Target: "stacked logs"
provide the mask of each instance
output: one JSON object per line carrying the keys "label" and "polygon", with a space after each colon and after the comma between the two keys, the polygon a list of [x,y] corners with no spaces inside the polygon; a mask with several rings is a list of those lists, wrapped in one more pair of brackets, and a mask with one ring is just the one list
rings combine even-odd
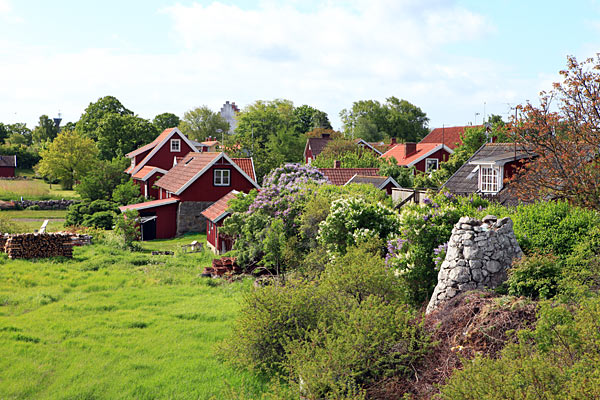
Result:
{"label": "stacked logs", "polygon": [[70,234],[58,233],[48,234],[50,233],[39,233],[41,234],[25,233],[27,234],[12,235],[8,237],[4,246],[4,250],[10,259],[22,258],[26,259],[35,258],[42,258],[62,256],[71,258],[73,253],[73,242]]}
{"label": "stacked logs", "polygon": [[205,267],[202,273],[202,276],[209,277],[217,277],[230,276],[235,274],[239,274],[242,272],[241,268],[237,265],[235,257],[223,257],[219,259],[213,259],[212,263],[212,267]]}

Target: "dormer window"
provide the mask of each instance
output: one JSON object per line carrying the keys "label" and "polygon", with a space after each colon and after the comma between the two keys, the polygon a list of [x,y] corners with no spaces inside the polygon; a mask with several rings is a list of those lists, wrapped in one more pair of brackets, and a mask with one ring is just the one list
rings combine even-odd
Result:
{"label": "dormer window", "polygon": [[170,151],[173,152],[180,152],[181,150],[181,139],[171,139],[170,142]]}
{"label": "dormer window", "polygon": [[482,192],[487,193],[495,193],[499,192],[501,188],[501,184],[502,180],[500,168],[496,167],[492,167],[480,166],[479,183],[479,188]]}

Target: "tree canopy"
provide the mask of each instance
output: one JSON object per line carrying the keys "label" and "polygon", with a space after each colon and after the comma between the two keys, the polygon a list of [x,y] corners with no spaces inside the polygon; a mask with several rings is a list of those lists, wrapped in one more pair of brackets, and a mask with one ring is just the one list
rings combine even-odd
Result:
{"label": "tree canopy", "polygon": [[93,140],[83,136],[75,131],[63,131],[40,152],[41,159],[37,166],[37,172],[43,176],[59,180],[63,188],[71,190],[76,180],[82,179],[89,171],[93,169],[97,158],[98,150]]}
{"label": "tree canopy", "polygon": [[518,143],[522,143],[524,147],[534,158],[523,166],[515,177],[511,188],[523,199],[563,198],[574,204],[599,209],[600,207],[600,161],[598,157],[600,146],[600,55],[578,63],[575,57],[568,57],[567,68],[560,72],[563,78],[562,82],[555,83],[552,91],[541,93],[540,106],[528,104],[518,107],[521,112],[519,119],[513,122],[512,130]]}
{"label": "tree canopy", "polygon": [[157,132],[161,132],[166,129],[171,128],[178,127],[181,121],[179,117],[172,113],[167,112],[158,115],[154,118],[152,122],[156,128]]}
{"label": "tree canopy", "polygon": [[48,141],[52,141],[57,135],[59,131],[59,127],[55,124],[54,120],[50,118],[46,115],[39,116],[39,121],[38,126],[35,127],[32,133],[32,138],[35,143],[42,143]]}
{"label": "tree canopy", "polygon": [[182,132],[191,139],[201,141],[206,140],[208,136],[216,136],[219,134],[219,130],[226,133],[229,129],[229,123],[218,113],[213,111],[205,105],[185,112],[184,117],[179,126]]}
{"label": "tree canopy", "polygon": [[354,102],[351,110],[344,109],[339,113],[344,125],[343,129],[346,135],[370,141],[379,141],[387,138],[394,137],[400,140],[409,142],[418,141],[428,133],[427,125],[429,120],[424,112],[418,107],[405,100],[401,100],[392,96],[383,104],[375,100],[362,100]]}
{"label": "tree canopy", "polygon": [[116,157],[120,157],[154,140],[158,134],[155,126],[149,121],[134,115],[123,115],[112,113],[104,116],[100,122],[96,131],[97,135],[97,143],[101,158],[105,160],[110,160]]}
{"label": "tree canopy", "polygon": [[133,112],[124,107],[122,103],[116,98],[112,96],[106,96],[99,99],[95,102],[90,103],[76,124],[76,129],[79,133],[91,138],[94,140],[98,140],[98,135],[97,131],[102,119],[106,116],[112,114],[117,114],[122,116],[127,115],[133,115]]}

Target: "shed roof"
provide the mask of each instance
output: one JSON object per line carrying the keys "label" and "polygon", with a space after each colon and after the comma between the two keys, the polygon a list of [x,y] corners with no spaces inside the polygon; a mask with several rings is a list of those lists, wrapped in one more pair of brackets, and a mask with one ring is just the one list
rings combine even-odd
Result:
{"label": "shed roof", "polygon": [[474,127],[475,128],[481,128],[483,125],[478,125],[474,126],[463,126],[447,127],[437,128],[433,129],[430,133],[421,140],[420,143],[443,143],[450,148],[454,149],[462,144],[461,135],[466,128]]}
{"label": "shed roof", "polygon": [[15,167],[17,166],[17,162],[16,155],[0,155],[0,167]]}
{"label": "shed roof", "polygon": [[380,157],[387,158],[394,157],[398,163],[398,165],[410,167],[428,156],[442,149],[444,149],[450,153],[453,151],[448,147],[440,143],[416,143],[416,151],[405,157],[405,152],[406,144],[398,144],[387,151]]}
{"label": "shed roof", "polygon": [[176,203],[180,200],[176,198],[168,198],[166,199],[162,199],[156,200],[140,203],[123,206],[119,207],[119,209],[122,213],[128,210],[139,210],[146,209],[163,206]]}
{"label": "shed roof", "polygon": [[239,192],[235,190],[233,190],[227,194],[220,199],[202,212],[201,214],[209,220],[214,223],[218,223],[222,219],[230,213],[227,210],[229,206],[228,204],[230,200],[234,198]]}
{"label": "shed roof", "polygon": [[356,175],[367,176],[378,176],[379,168],[319,168],[318,170],[325,176],[330,183],[336,185],[341,186],[345,184]]}

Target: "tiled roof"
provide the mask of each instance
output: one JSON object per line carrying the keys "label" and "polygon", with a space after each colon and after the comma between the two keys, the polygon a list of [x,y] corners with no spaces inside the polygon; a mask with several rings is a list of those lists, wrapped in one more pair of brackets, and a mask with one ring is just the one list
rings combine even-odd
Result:
{"label": "tiled roof", "polygon": [[157,172],[166,173],[167,171],[158,167],[152,166],[147,166],[149,165],[145,166],[132,176],[132,178],[140,180],[145,180],[145,179],[149,173],[150,175],[155,169],[156,171]]}
{"label": "tiled roof", "polygon": [[318,170],[328,179],[331,184],[341,186],[347,183],[354,175],[373,176],[377,176],[380,168],[319,168]]}
{"label": "tiled roof", "polygon": [[16,167],[17,160],[16,159],[16,155],[0,155],[0,167]]}
{"label": "tiled roof", "polygon": [[253,162],[252,158],[232,158],[232,162],[233,160],[252,180],[256,181],[256,179]]}
{"label": "tiled roof", "polygon": [[354,183],[361,184],[371,184],[377,187],[378,187],[385,182],[388,178],[383,176],[372,176],[360,175],[356,175],[350,179],[347,183],[348,184]]}
{"label": "tiled roof", "polygon": [[204,141],[200,143],[209,147],[213,146],[214,145],[219,143],[219,141],[215,140],[212,140],[208,141]]}
{"label": "tiled roof", "polygon": [[420,143],[443,143],[450,148],[454,150],[458,145],[462,144],[462,139],[461,141],[460,135],[464,132],[465,128],[471,127],[478,128],[483,127],[480,125],[475,126],[466,126],[446,127],[433,129],[429,134],[422,139]]}
{"label": "tiled roof", "polygon": [[530,154],[524,150],[522,146],[509,143],[486,143],[474,153],[472,157],[462,166],[444,183],[443,187],[449,191],[456,194],[468,194],[477,192],[479,175],[477,171],[477,164],[487,162],[493,163],[498,162],[502,165],[507,162],[515,160],[516,153],[516,160],[530,157]]}
{"label": "tiled roof", "polygon": [[221,155],[221,153],[213,152],[204,152],[200,153],[194,152],[190,152],[170,170],[156,182],[156,186],[161,187],[175,194],[180,189],[199,172]]}
{"label": "tiled roof", "polygon": [[226,212],[228,208],[228,202],[240,192],[233,190],[227,194],[220,199],[202,212],[201,214],[211,221],[215,223],[219,221],[223,217]]}
{"label": "tiled roof", "polygon": [[163,131],[155,140],[150,143],[135,150],[126,154],[127,157],[133,157],[136,155],[143,153],[145,151],[150,150],[160,143],[163,140],[176,128],[168,128]]}
{"label": "tiled roof", "polygon": [[393,156],[397,161],[398,165],[405,166],[410,166],[422,157],[426,156],[433,153],[441,148],[441,143],[417,143],[416,146],[416,151],[410,154],[406,157],[404,156],[406,144],[398,144],[386,152],[380,157],[384,158],[388,158]]}
{"label": "tiled roof", "polygon": [[325,138],[309,138],[308,141],[307,146],[309,146],[312,152],[313,158],[316,158],[323,150],[329,142],[334,139],[327,137]]}
{"label": "tiled roof", "polygon": [[150,208],[162,206],[175,203],[180,200],[176,198],[168,198],[166,199],[162,199],[156,200],[140,203],[123,206],[119,207],[119,209],[122,213],[128,210],[137,210]]}

